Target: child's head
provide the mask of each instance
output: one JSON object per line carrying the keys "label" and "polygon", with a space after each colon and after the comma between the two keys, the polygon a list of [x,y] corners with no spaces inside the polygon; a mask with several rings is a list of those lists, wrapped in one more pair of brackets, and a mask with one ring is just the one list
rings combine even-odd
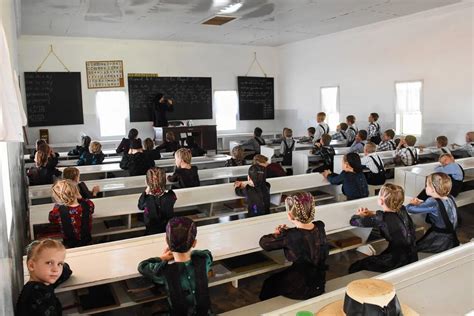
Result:
{"label": "child's head", "polygon": [[75,182],[79,182],[80,176],[80,172],[78,168],[74,167],[68,167],[63,170],[63,179],[65,179],[70,180]]}
{"label": "child's head", "polygon": [[82,138],[82,142],[81,146],[84,148],[89,148],[91,141],[91,137],[87,136],[83,136]]}
{"label": "child's head", "polygon": [[282,137],[285,137],[286,130],[289,128],[285,127],[284,127],[282,131]]}
{"label": "child's head", "polygon": [[39,146],[43,144],[47,144],[45,140],[43,139],[40,139],[36,140],[35,146],[36,150],[38,150]]}
{"label": "child's head", "polygon": [[346,123],[342,122],[339,124],[340,130],[345,131],[348,129],[348,125]]}
{"label": "child's head", "polygon": [[81,197],[76,183],[72,181],[67,179],[57,181],[52,188],[52,196],[56,203],[64,205],[71,205],[77,202],[77,199]]}
{"label": "child's head", "polygon": [[368,135],[367,131],[365,130],[359,130],[357,134],[356,135],[355,139],[357,142],[361,142],[366,140]]}
{"label": "child's head", "polygon": [[146,182],[152,194],[157,195],[161,195],[166,189],[166,173],[164,169],[157,167],[152,167],[147,171],[146,176]]}
{"label": "child's head", "polygon": [[324,134],[321,136],[320,143],[324,146],[329,146],[331,142],[332,138],[329,134]]}
{"label": "child's head", "polygon": [[451,190],[452,184],[452,180],[446,173],[437,172],[432,174],[427,177],[426,186],[426,191],[427,195],[434,197],[444,197],[448,196]]}
{"label": "child's head", "polygon": [[455,162],[455,160],[452,154],[448,153],[444,153],[439,157],[439,161],[443,167],[447,165]]}
{"label": "child's head", "polygon": [[343,156],[343,170],[346,171],[352,171],[356,173],[362,172],[363,168],[359,154],[355,153],[349,153]]}
{"label": "child's head", "polygon": [[436,139],[436,144],[438,148],[446,147],[448,144],[448,138],[445,136],[438,136]]}
{"label": "child's head", "polygon": [[46,165],[48,161],[48,154],[41,150],[39,150],[35,153],[35,157],[34,160],[37,167],[42,167],[46,166]]}
{"label": "child's head", "polygon": [[324,121],[326,118],[326,113],[324,112],[320,112],[316,114],[318,115],[317,116],[316,118],[318,123],[324,122]]}
{"label": "child's head", "polygon": [[378,199],[378,204],[383,207],[384,206],[389,210],[395,211],[399,211],[403,205],[405,197],[404,194],[404,189],[400,186],[389,183],[385,183],[381,188],[379,192]]}
{"label": "child's head", "polygon": [[411,135],[409,135],[405,136],[405,139],[404,139],[407,145],[407,146],[412,147],[415,145],[417,140],[415,136]]}
{"label": "child's head", "polygon": [[254,156],[252,165],[259,165],[263,167],[265,167],[269,164],[268,162],[268,158],[266,156],[259,154],[258,154]]}
{"label": "child's head", "polygon": [[97,154],[101,153],[102,146],[99,141],[94,141],[90,143],[89,150],[91,154]]}
{"label": "child's head", "polygon": [[196,224],[190,218],[186,217],[175,217],[170,219],[166,227],[166,240],[170,251],[180,253],[186,253],[191,250],[191,248],[195,246],[196,242],[196,238],[197,232]]}
{"label": "child's head", "polygon": [[286,128],[286,130],[284,132],[284,137],[287,138],[291,138],[293,136],[293,132],[292,129],[288,128]]}
{"label": "child's head", "polygon": [[129,140],[136,139],[138,135],[138,130],[134,128],[130,129],[130,130],[128,134],[128,138],[131,139]]}
{"label": "child's head", "polygon": [[290,220],[295,220],[301,223],[306,224],[311,223],[314,218],[315,214],[315,207],[314,198],[312,194],[308,192],[299,192],[289,196],[285,200],[285,204],[286,210]]}
{"label": "child's head", "polygon": [[249,167],[248,173],[248,177],[252,182],[255,187],[257,187],[265,184],[266,178],[266,171],[264,167],[257,164],[258,165],[253,165]]}
{"label": "child's head", "polygon": [[377,121],[379,117],[378,113],[373,112],[372,114],[371,112],[368,118],[368,120],[370,123],[375,122]]}
{"label": "child's head", "polygon": [[167,132],[165,137],[167,142],[171,142],[175,141],[175,136],[173,132]]}
{"label": "child's head", "polygon": [[354,115],[348,115],[346,118],[346,122],[348,125],[352,125],[355,124],[356,119]]}
{"label": "child's head", "polygon": [[152,139],[150,138],[146,138],[143,143],[144,143],[144,149],[147,150],[153,150],[154,148],[154,143]]}
{"label": "child's head", "polygon": [[49,154],[51,150],[49,145],[45,142],[44,142],[40,144],[39,144],[37,148],[37,152],[38,151],[44,152],[46,155],[50,155]]}
{"label": "child's head", "polygon": [[465,136],[465,139],[467,143],[474,142],[474,131],[469,131],[471,132],[467,132]]}
{"label": "child's head", "polygon": [[376,152],[376,147],[377,147],[375,143],[369,141],[369,142],[366,143],[364,147],[364,154],[367,154],[365,155]]}
{"label": "child's head", "polygon": [[383,136],[383,140],[386,141],[392,140],[395,136],[395,131],[393,129],[389,129],[385,131],[384,130]]}
{"label": "child's head", "polygon": [[64,245],[58,241],[50,239],[46,239],[32,242],[27,246],[27,267],[30,274],[30,280],[44,283],[46,285],[54,284],[58,280],[62,273],[66,253]]}
{"label": "child's head", "polygon": [[314,136],[315,132],[316,131],[314,127],[309,127],[307,130],[309,138],[310,137]]}
{"label": "child's head", "polygon": [[181,163],[190,164],[191,164],[192,155],[190,150],[186,148],[179,148],[175,153],[175,157],[176,165],[180,165]]}
{"label": "child's head", "polygon": [[254,130],[254,136],[258,137],[262,137],[261,136],[263,132],[261,128],[260,127],[256,127]]}
{"label": "child's head", "polygon": [[232,150],[232,157],[237,160],[239,161],[244,159],[244,150],[242,146],[234,146]]}
{"label": "child's head", "polygon": [[133,154],[140,152],[143,152],[142,142],[140,138],[136,139],[132,139],[130,143],[130,153]]}

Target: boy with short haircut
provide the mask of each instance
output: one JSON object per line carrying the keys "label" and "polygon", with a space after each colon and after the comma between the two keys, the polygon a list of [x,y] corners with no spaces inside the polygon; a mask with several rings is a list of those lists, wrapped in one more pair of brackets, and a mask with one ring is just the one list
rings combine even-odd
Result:
{"label": "boy with short haircut", "polygon": [[323,172],[326,170],[331,170],[331,173],[334,169],[334,160],[335,152],[334,148],[330,144],[331,140],[331,136],[328,134],[323,134],[319,142],[314,145],[316,146],[312,149],[312,153],[320,157],[323,163],[322,165],[313,169],[312,172]]}
{"label": "boy with short haircut", "polygon": [[349,153],[363,153],[364,151],[364,147],[366,143],[367,137],[367,131],[365,130],[359,130],[353,143],[351,147],[350,145]]}
{"label": "boy with short haircut", "polygon": [[383,132],[382,140],[377,147],[377,151],[390,151],[395,150],[397,146],[394,140],[393,139],[395,136],[395,132],[393,129],[389,129]]}
{"label": "boy with short haircut", "polygon": [[78,162],[77,160],[77,165],[93,165],[102,164],[103,160],[104,160],[105,156],[102,152],[102,145],[97,141],[92,141],[89,147],[89,151],[84,151],[79,158]]}
{"label": "boy with short haircut", "polygon": [[318,143],[320,139],[323,134],[328,134],[329,132],[329,126],[328,124],[324,122],[326,118],[326,113],[324,112],[319,112],[317,115],[316,119],[318,124],[315,129],[314,141]]}
{"label": "boy with short haircut", "polygon": [[412,135],[407,135],[406,137],[401,139],[397,147],[395,155],[395,161],[400,161],[404,166],[409,166],[418,164],[418,155],[416,149],[413,147],[416,143],[416,137]]}
{"label": "boy with short haircut", "polygon": [[381,140],[380,134],[380,126],[378,122],[379,117],[378,113],[373,112],[372,114],[371,112],[368,118],[369,123],[368,130],[368,135],[367,139],[375,143],[375,144],[379,144]]}
{"label": "boy with short haircut", "polygon": [[364,147],[364,157],[361,158],[361,164],[370,170],[364,174],[367,179],[367,183],[370,185],[381,185],[385,183],[386,179],[385,173],[384,164],[381,158],[377,155],[376,151],[376,147],[375,143],[369,141]]}
{"label": "boy with short haircut", "polygon": [[192,250],[196,245],[196,241],[197,229],[195,223],[190,219],[186,217],[175,217],[170,220],[166,227],[166,240],[167,246],[160,257],[151,258],[143,261],[138,265],[138,271],[147,278],[151,279],[155,283],[165,285],[168,292],[168,300],[171,311],[171,315],[207,315],[211,313],[211,305],[208,287],[208,273],[211,269],[213,259],[209,250]]}
{"label": "boy with short haircut", "polygon": [[178,188],[196,187],[201,185],[200,184],[198,169],[196,166],[192,166],[191,163],[192,155],[190,150],[186,148],[181,148],[176,151],[175,156],[175,162],[176,166],[175,170],[173,174],[167,177],[168,181],[173,182],[178,182]]}
{"label": "boy with short haircut", "polygon": [[260,146],[265,145],[265,141],[262,137],[262,133],[263,133],[262,129],[260,127],[256,127],[254,130],[254,137],[248,140],[246,143],[242,144],[243,148],[247,150],[253,151],[257,154],[260,154]]}
{"label": "boy with short haircut", "polygon": [[474,131],[471,131],[466,133],[465,138],[466,144],[462,145],[463,146],[456,144],[452,144],[452,148],[457,152],[462,152],[469,157],[474,157]]}
{"label": "boy with short haircut", "polygon": [[348,128],[346,134],[348,138],[348,146],[350,147],[353,143],[358,132],[358,129],[356,125],[355,126],[356,119],[354,115],[348,115],[346,118],[346,122],[348,126]]}
{"label": "boy with short haircut", "polygon": [[333,140],[342,141],[347,141],[348,139],[347,132],[348,126],[346,123],[342,122],[337,126],[337,131],[332,137]]}
{"label": "boy with short haircut", "polygon": [[314,141],[315,128],[313,127],[309,127],[307,130],[307,136],[304,136],[300,138],[299,143],[304,143],[306,142],[313,143]]}
{"label": "boy with short haircut", "polygon": [[295,149],[295,145],[296,143],[293,138],[293,133],[292,129],[288,128],[286,128],[284,132],[283,139],[280,145],[280,152],[283,158],[282,165],[287,166],[291,166],[292,164],[292,153]]}
{"label": "boy with short haircut", "polygon": [[450,149],[448,147],[448,139],[446,136],[442,135],[436,138],[436,144],[437,150],[434,151],[439,154],[440,150],[442,154],[451,153]]}

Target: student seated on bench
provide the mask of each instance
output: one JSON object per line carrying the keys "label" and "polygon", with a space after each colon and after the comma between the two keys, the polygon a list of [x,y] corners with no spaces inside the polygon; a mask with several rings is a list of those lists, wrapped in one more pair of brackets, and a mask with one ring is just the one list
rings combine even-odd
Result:
{"label": "student seated on bench", "polygon": [[328,134],[323,134],[318,142],[314,143],[314,148],[312,149],[312,153],[320,157],[322,161],[322,165],[310,170],[310,172],[324,172],[325,170],[329,170],[332,172],[334,168],[334,160],[335,152],[334,148],[330,144],[331,140],[331,136]]}
{"label": "student seated on bench", "polygon": [[102,164],[102,163],[105,158],[105,156],[102,152],[102,145],[97,141],[92,141],[89,147],[89,151],[84,151],[79,158],[78,162],[77,160],[77,165],[93,165]]}
{"label": "student seated on bench", "polygon": [[274,233],[263,236],[260,240],[260,246],[266,251],[283,249],[287,260],[293,262],[291,266],[280,272],[274,274],[265,280],[260,293],[260,299],[264,300],[281,295],[289,298],[305,300],[320,295],[325,292],[326,273],[327,267],[325,263],[329,250],[326,238],[324,223],[320,221],[314,221],[315,209],[315,202],[313,196],[306,192],[300,192],[286,198],[285,203],[288,218],[296,227],[290,228],[285,225],[276,226]]}
{"label": "student seated on bench", "polygon": [[285,170],[279,163],[273,162],[275,163],[270,163],[268,162],[268,158],[262,155],[258,154],[254,156],[253,161],[253,165],[258,165],[264,167],[266,172],[266,178],[273,178],[277,177],[286,176],[287,174]]}
{"label": "student seated on bench", "polygon": [[352,200],[367,197],[369,194],[367,181],[364,174],[359,154],[355,153],[349,153],[343,156],[343,171],[339,174],[333,173],[329,170],[324,171],[322,174],[330,183],[335,185],[342,184],[342,193],[346,196],[348,200]]}
{"label": "student seated on bench", "polygon": [[377,147],[377,151],[390,151],[395,150],[397,146],[394,140],[393,140],[395,136],[395,131],[392,129],[388,129],[383,133],[382,140],[378,145]]}
{"label": "student seated on bench", "polygon": [[148,169],[155,166],[155,162],[148,156],[144,154],[142,146],[141,139],[133,139],[130,143],[130,148],[127,154],[124,155],[120,163],[120,168],[128,171],[130,176],[145,175]]}
{"label": "student seated on bench", "polygon": [[143,153],[150,158],[148,159],[151,160],[157,160],[161,159],[161,155],[159,150],[156,148],[154,148],[154,143],[152,139],[150,138],[146,138],[143,143],[144,144],[144,148]]}
{"label": "student seated on bench", "polygon": [[72,181],[78,186],[79,192],[82,198],[89,199],[90,199],[103,196],[98,185],[94,186],[91,191],[90,191],[85,183],[80,181],[80,172],[78,168],[74,167],[68,167],[64,169],[63,174],[63,179],[67,179]]}
{"label": "student seated on bench", "polygon": [[248,206],[248,211],[247,215],[250,217],[268,214],[270,213],[270,184],[266,180],[266,173],[264,167],[257,165],[253,165],[249,167],[248,176],[248,181],[244,182],[238,181],[234,182],[235,192],[238,196],[246,197]]}
{"label": "student seated on bench", "polygon": [[192,136],[187,136],[186,140],[186,144],[188,144],[184,147],[187,148],[190,150],[193,157],[202,156],[206,154],[206,151],[199,146],[195,141],[194,137]]}
{"label": "student seated on bench", "polygon": [[394,159],[397,164],[402,164],[405,166],[409,166],[418,164],[418,155],[416,150],[414,146],[415,146],[417,140],[415,136],[411,135],[407,135],[399,140],[396,151],[395,155],[395,159]]}
{"label": "student seated on bench", "polygon": [[61,172],[57,169],[48,164],[48,157],[46,153],[42,150],[38,150],[35,154],[35,165],[27,170],[27,174],[29,181],[29,185],[36,185],[53,184],[56,178],[61,176]]}
{"label": "student seated on bench", "polygon": [[76,146],[73,150],[72,148],[68,153],[68,156],[80,156],[84,153],[83,152],[89,151],[89,147],[91,142],[91,137],[84,135],[81,139],[81,145]]}
{"label": "student seated on bench", "polygon": [[165,150],[165,152],[176,152],[180,147],[179,142],[175,140],[175,136],[173,132],[167,132],[165,136],[165,139],[162,144],[159,145],[155,148],[158,150]]}
{"label": "student seated on bench", "polygon": [[471,131],[466,133],[465,138],[466,143],[463,145],[459,145],[455,143],[451,145],[454,151],[457,153],[461,152],[464,156],[469,157],[474,157],[474,131]]}
{"label": "student seated on bench", "polygon": [[450,177],[443,173],[437,172],[428,176],[426,182],[426,192],[429,197],[424,201],[414,198],[410,202],[406,207],[407,211],[414,214],[426,214],[426,221],[431,224],[431,228],[426,233],[417,243],[417,247],[420,252],[438,253],[450,249],[459,245],[459,241],[457,237],[456,230],[458,222],[457,208],[453,197],[449,195],[452,185]]}
{"label": "student seated on bench", "polygon": [[386,179],[385,173],[384,164],[381,158],[377,155],[376,151],[377,145],[374,143],[369,141],[364,147],[364,157],[361,158],[361,164],[370,170],[364,173],[367,179],[367,183],[370,185],[381,185],[385,183]]}
{"label": "student seated on bench", "polygon": [[350,220],[351,226],[364,227],[371,227],[378,228],[381,234],[388,242],[388,247],[381,254],[362,259],[352,264],[349,269],[349,273],[354,273],[362,270],[366,270],[380,272],[386,272],[413,262],[418,260],[416,245],[415,228],[411,218],[403,205],[404,199],[404,191],[402,187],[388,183],[381,187],[378,198],[378,204],[382,210],[372,211],[362,207],[358,209],[357,213]]}
{"label": "student seated on bench", "polygon": [[232,158],[226,161],[225,165],[226,167],[239,166],[245,165],[244,155],[244,151],[242,147],[243,146],[235,146],[232,150],[231,155],[232,153]]}
{"label": "student seated on bench", "polygon": [[91,234],[92,226],[92,215],[94,212],[94,203],[86,198],[81,198],[76,184],[70,180],[59,180],[52,188],[52,196],[56,203],[53,209],[49,213],[49,222],[60,225],[64,245],[68,248],[71,248],[89,245],[92,240]]}
{"label": "student seated on bench", "polygon": [[[441,172],[447,174],[451,178],[452,184],[451,190],[449,194],[455,197],[461,192],[463,185],[464,175],[464,171],[462,167],[457,163],[455,161],[454,157],[450,154],[446,153],[441,155],[439,159],[440,165],[435,168],[435,172]],[[426,193],[426,188],[416,197],[421,200],[425,200],[429,197]]]}
{"label": "student seated on bench", "polygon": [[161,233],[165,233],[167,223],[174,215],[174,205],[177,199],[176,195],[172,190],[166,191],[166,174],[164,169],[156,167],[153,167],[147,171],[146,178],[146,182],[147,186],[145,190],[141,195],[138,202],[138,207],[140,210],[144,210],[144,219],[146,227],[146,235]]}
{"label": "student seated on bench", "polygon": [[175,217],[169,221],[166,227],[166,240],[168,247],[165,248],[161,256],[148,259],[141,262],[138,266],[138,271],[147,278],[158,284],[165,285],[168,294],[168,299],[171,315],[211,315],[211,305],[208,287],[208,274],[211,268],[213,258],[209,250],[192,250],[196,245],[196,241],[197,229],[195,224],[191,219],[184,217]]}
{"label": "student seated on bench", "polygon": [[175,161],[176,167],[173,175],[168,176],[168,180],[171,182],[178,182],[178,188],[182,188],[195,187],[200,186],[200,182],[198,172],[198,168],[191,165],[192,155],[190,150],[186,148],[179,148],[175,153]]}

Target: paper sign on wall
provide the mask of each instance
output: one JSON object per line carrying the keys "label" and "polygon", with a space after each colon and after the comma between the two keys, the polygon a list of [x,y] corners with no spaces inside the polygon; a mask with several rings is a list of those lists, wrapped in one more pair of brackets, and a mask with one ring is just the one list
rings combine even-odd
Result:
{"label": "paper sign on wall", "polygon": [[119,60],[114,60],[110,61],[87,61],[86,66],[88,89],[109,88],[124,87],[123,61]]}

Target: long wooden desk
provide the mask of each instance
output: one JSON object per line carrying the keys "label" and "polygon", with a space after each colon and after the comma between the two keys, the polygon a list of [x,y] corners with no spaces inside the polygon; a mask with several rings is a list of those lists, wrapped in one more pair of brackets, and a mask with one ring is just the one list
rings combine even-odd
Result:
{"label": "long wooden desk", "polygon": [[[107,195],[108,192],[121,191],[133,189],[144,189],[146,185],[145,175],[140,176],[122,177],[85,181],[86,185],[91,189],[96,185],[100,187],[100,191]],[[245,166],[226,167],[198,170],[199,177],[201,182],[218,181],[230,182],[230,179],[247,176],[249,165],[243,165]],[[51,196],[51,184],[47,185],[38,185],[29,187],[29,196],[30,200],[46,198]],[[167,186],[175,183],[167,181]],[[167,172],[167,176],[173,174]]]}
{"label": "long wooden desk", "polygon": [[[61,160],[76,160],[80,157],[76,155],[69,156],[68,154],[69,153],[65,151],[63,152],[58,152],[59,156],[58,159]],[[102,151],[105,156],[108,157],[112,156],[116,156],[118,155],[115,150],[116,149],[107,149]],[[25,154],[24,157],[25,162],[33,162],[33,159],[31,159],[29,154]]]}
{"label": "long wooden desk", "polygon": [[[421,315],[466,315],[472,311],[474,307],[473,295],[474,291],[474,241],[439,254],[434,255],[414,263],[374,277],[394,284],[400,302],[408,305]],[[271,316],[282,315],[293,316],[299,311],[308,311],[315,313],[327,304],[344,298],[345,287],[308,300],[262,315]]]}
{"label": "long wooden desk", "polygon": [[[193,207],[200,205],[210,205],[208,216],[214,216],[214,204],[221,202],[237,200],[243,198],[236,195],[232,183],[215,185],[211,187],[207,186],[174,190],[177,196],[177,200],[175,206],[175,210],[180,208]],[[124,216],[128,217],[127,224],[127,231],[132,231],[130,217],[132,214],[143,213],[138,209],[137,205],[140,194],[131,194],[112,197],[107,197],[93,200],[95,207],[94,220],[97,221],[101,219],[120,216]],[[331,191],[338,187],[332,186],[318,173],[267,179],[271,186],[271,194],[278,194],[295,191],[327,186],[327,191]],[[30,228],[31,236],[34,236],[34,225],[48,224],[48,216],[49,212],[52,208],[52,203],[30,206]],[[105,234],[101,232],[95,235]],[[143,229],[137,227],[136,230]]]}
{"label": "long wooden desk", "polygon": [[[115,282],[139,276],[137,269],[138,263],[147,258],[160,255],[166,245],[165,234],[154,235],[72,249],[67,250],[66,259],[74,273],[70,279],[58,288],[57,292],[67,291],[101,284]],[[285,213],[281,212],[263,216],[250,218],[224,223],[215,224],[198,227],[197,243],[197,249],[210,249],[215,261],[261,250],[259,246],[259,239],[264,234],[271,233],[277,225],[282,224],[292,226]],[[317,206],[316,219],[321,220],[325,223],[325,228],[328,235],[347,230],[359,230],[362,237],[366,239],[371,229],[367,228],[355,228],[349,225],[349,219],[361,205],[372,209],[376,208],[377,200],[376,196],[358,200],[320,206]],[[25,280],[28,279],[28,270],[25,269]],[[278,187],[278,183],[274,183],[274,187]],[[177,205],[181,198],[178,197]]]}
{"label": "long wooden desk", "polygon": [[[405,188],[405,194],[413,196],[417,196],[425,187],[426,177],[432,173],[433,173],[435,168],[441,165],[437,162],[432,163],[428,163],[420,165],[411,166],[405,167],[400,167],[395,169],[395,179],[394,183],[401,186]],[[456,158],[456,162],[460,164],[463,169],[464,169],[466,178],[468,177],[472,178],[474,175],[474,157],[457,159]]]}
{"label": "long wooden desk", "polygon": [[[305,174],[308,169],[310,165],[310,162],[315,162],[321,159],[320,157],[311,153],[310,151],[301,150],[293,152],[292,160],[293,174]],[[349,152],[350,147],[339,147],[335,148],[334,147],[336,156],[341,154],[341,156]]]}

